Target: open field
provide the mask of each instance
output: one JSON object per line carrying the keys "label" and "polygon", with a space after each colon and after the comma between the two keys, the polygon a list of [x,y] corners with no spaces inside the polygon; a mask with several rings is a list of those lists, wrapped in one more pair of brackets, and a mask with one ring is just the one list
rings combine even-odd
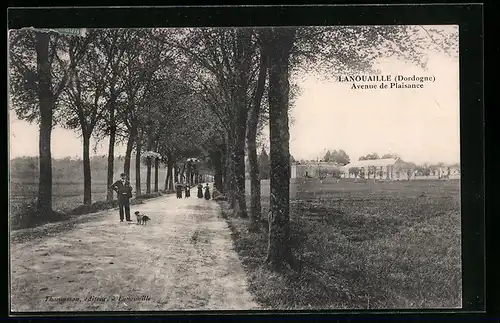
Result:
{"label": "open field", "polygon": [[[53,207],[55,211],[65,212],[83,204],[83,199],[84,185],[83,180],[79,179],[73,180],[70,177],[65,179],[57,179],[53,180]],[[10,179],[10,194],[11,212],[15,212],[22,204],[31,201],[36,198],[38,190],[38,180],[35,178],[30,178],[26,176],[17,176]],[[101,178],[94,176],[92,178],[92,202],[105,200],[107,193],[107,185],[105,177]],[[165,172],[162,168],[159,175],[159,189],[162,190],[164,188]],[[146,173],[141,174],[141,183],[142,193],[145,193],[146,187]],[[135,177],[131,176],[131,183],[135,192]],[[152,189],[154,184],[154,178],[152,174]],[[119,172],[115,175],[118,179]]]}
{"label": "open field", "polygon": [[[250,289],[264,307],[276,309],[339,308],[379,309],[386,308],[452,308],[461,307],[461,245],[459,181],[419,181],[379,182],[368,181],[364,183],[324,181],[322,185],[318,179],[298,179],[292,182],[291,195],[292,249],[301,267],[300,271],[280,274],[272,273],[263,263],[267,248],[267,227],[264,221],[262,230],[258,233],[249,233],[246,229],[246,221],[229,217],[236,249],[246,269],[250,283]],[[269,206],[269,182],[265,180],[262,184],[263,219],[267,218]]]}
{"label": "open field", "polygon": [[[64,211],[69,210],[83,203],[83,183],[61,182],[53,182],[53,205],[55,210],[60,211]],[[12,181],[10,184],[10,201],[12,210],[15,210],[17,206],[36,198],[38,187],[38,181],[28,182],[16,182]],[[101,200],[106,198],[106,185],[105,181],[100,183],[92,183],[92,197],[93,201]]]}
{"label": "open field", "polygon": [[[74,216],[105,210],[111,208],[117,207],[117,201],[106,201],[107,193],[107,184],[104,177],[92,177],[98,180],[92,180],[92,206],[83,206],[83,200],[84,184],[82,179],[76,176],[74,178],[54,179],[52,189],[53,208],[57,215],[41,221],[37,218],[32,218],[36,212],[35,205],[38,189],[38,180],[36,177],[22,176],[14,176],[10,178],[9,188],[10,192],[9,209],[10,223],[13,230],[29,227],[35,227],[48,222],[67,220]],[[142,203],[141,200],[154,197],[159,193],[145,195],[146,182],[144,173],[141,185],[141,193],[140,200],[136,199],[131,201],[132,204]],[[159,190],[164,189],[164,175],[160,173]],[[132,176],[132,185],[135,190],[135,178]],[[117,198],[116,193],[113,198]]]}
{"label": "open field", "polygon": [[[83,174],[83,161],[66,158],[64,159],[52,159],[53,177],[53,207],[55,211],[65,212],[73,209],[83,204],[83,193],[84,189]],[[37,197],[39,169],[37,157],[21,157],[10,160],[10,172],[9,176],[11,213],[18,212],[23,203],[28,203]],[[92,201],[95,202],[105,200],[107,193],[106,181],[107,175],[107,158],[100,156],[92,158],[91,162],[92,182]],[[124,161],[116,157],[114,167],[114,176],[116,180],[119,179],[119,175],[123,170],[123,165]],[[159,188],[163,190],[166,173],[164,165],[159,169]],[[141,165],[141,186],[144,194],[146,185],[146,167]],[[135,190],[135,159],[131,160],[130,179],[133,187]],[[152,173],[152,181],[154,174],[154,170]]]}

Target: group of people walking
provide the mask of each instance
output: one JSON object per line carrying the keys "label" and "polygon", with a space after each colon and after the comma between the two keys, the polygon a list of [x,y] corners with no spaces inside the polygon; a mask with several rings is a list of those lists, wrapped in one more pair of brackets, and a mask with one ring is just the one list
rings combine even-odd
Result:
{"label": "group of people walking", "polygon": [[[208,182],[204,188],[200,182],[197,187],[197,197],[200,198],[205,198],[206,200],[210,200],[211,198],[210,188]],[[184,185],[180,183],[177,183],[175,187],[176,189],[176,195],[178,199],[182,199],[182,191],[184,191],[184,198],[189,198],[190,196],[190,187],[188,184]]]}

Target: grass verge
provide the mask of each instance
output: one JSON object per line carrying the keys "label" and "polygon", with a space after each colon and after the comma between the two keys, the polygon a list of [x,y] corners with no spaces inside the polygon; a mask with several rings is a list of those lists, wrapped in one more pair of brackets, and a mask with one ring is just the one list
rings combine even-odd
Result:
{"label": "grass verge", "polygon": [[[118,207],[118,200],[106,201],[108,200],[94,202],[90,205],[80,205],[67,211],[63,212],[54,211],[49,214],[41,216],[36,207],[37,204],[36,199],[31,201],[18,204],[15,207],[10,213],[11,223],[11,230],[16,230],[37,227],[49,223],[53,223],[73,219],[74,217],[98,212],[113,209]],[[153,192],[151,193],[138,195],[130,201],[130,205],[136,205],[144,203],[145,200],[161,196],[165,193],[159,192]]]}
{"label": "grass verge", "polygon": [[[292,237],[291,247],[301,270],[276,273],[264,264],[267,248],[268,227],[266,220],[262,221],[260,231],[248,232],[248,220],[233,217],[226,202],[220,202],[223,217],[231,230],[235,248],[247,273],[250,291],[263,308],[284,310],[293,309],[407,309],[430,308],[461,308],[461,243],[459,195],[455,196],[453,191],[441,191],[437,194],[402,194],[398,190],[395,195],[372,196],[362,199],[345,196],[333,198],[311,197],[310,192],[292,200],[290,213]],[[262,196],[263,215],[267,214],[270,199]]]}

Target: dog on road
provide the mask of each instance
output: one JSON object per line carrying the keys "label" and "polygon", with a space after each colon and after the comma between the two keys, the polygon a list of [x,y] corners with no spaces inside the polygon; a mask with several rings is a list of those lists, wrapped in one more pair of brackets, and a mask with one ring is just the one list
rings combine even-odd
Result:
{"label": "dog on road", "polygon": [[140,225],[146,225],[148,221],[152,220],[146,215],[142,214],[138,211],[134,212],[134,213],[136,216],[137,220],[137,224]]}

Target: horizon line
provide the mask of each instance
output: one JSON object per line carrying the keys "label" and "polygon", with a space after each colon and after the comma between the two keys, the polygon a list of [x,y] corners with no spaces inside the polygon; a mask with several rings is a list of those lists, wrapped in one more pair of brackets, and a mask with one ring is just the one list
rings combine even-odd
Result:
{"label": "horizon line", "polygon": [[[447,162],[443,161],[430,161],[416,162],[416,164],[437,164],[441,163],[448,164],[459,164],[462,162],[459,160],[457,161],[451,161]],[[52,160],[60,160],[69,159],[73,161],[83,161],[83,157],[79,156],[63,156],[61,157],[52,157]],[[9,162],[15,159],[30,158],[39,158],[39,155],[22,155],[24,156],[9,157]],[[317,162],[322,160],[318,159],[297,158],[293,157],[297,161],[303,160],[307,162]],[[90,159],[108,157],[108,154],[102,154],[98,155],[94,155],[90,157]],[[123,158],[126,156],[120,155],[115,155],[115,159]],[[401,160],[406,161],[403,157],[399,157]],[[354,160],[349,162],[350,163],[360,160]],[[134,152],[131,156],[135,156]],[[244,155],[247,157],[247,154]],[[411,162],[411,160],[408,161]],[[383,158],[378,158],[381,159]]]}

